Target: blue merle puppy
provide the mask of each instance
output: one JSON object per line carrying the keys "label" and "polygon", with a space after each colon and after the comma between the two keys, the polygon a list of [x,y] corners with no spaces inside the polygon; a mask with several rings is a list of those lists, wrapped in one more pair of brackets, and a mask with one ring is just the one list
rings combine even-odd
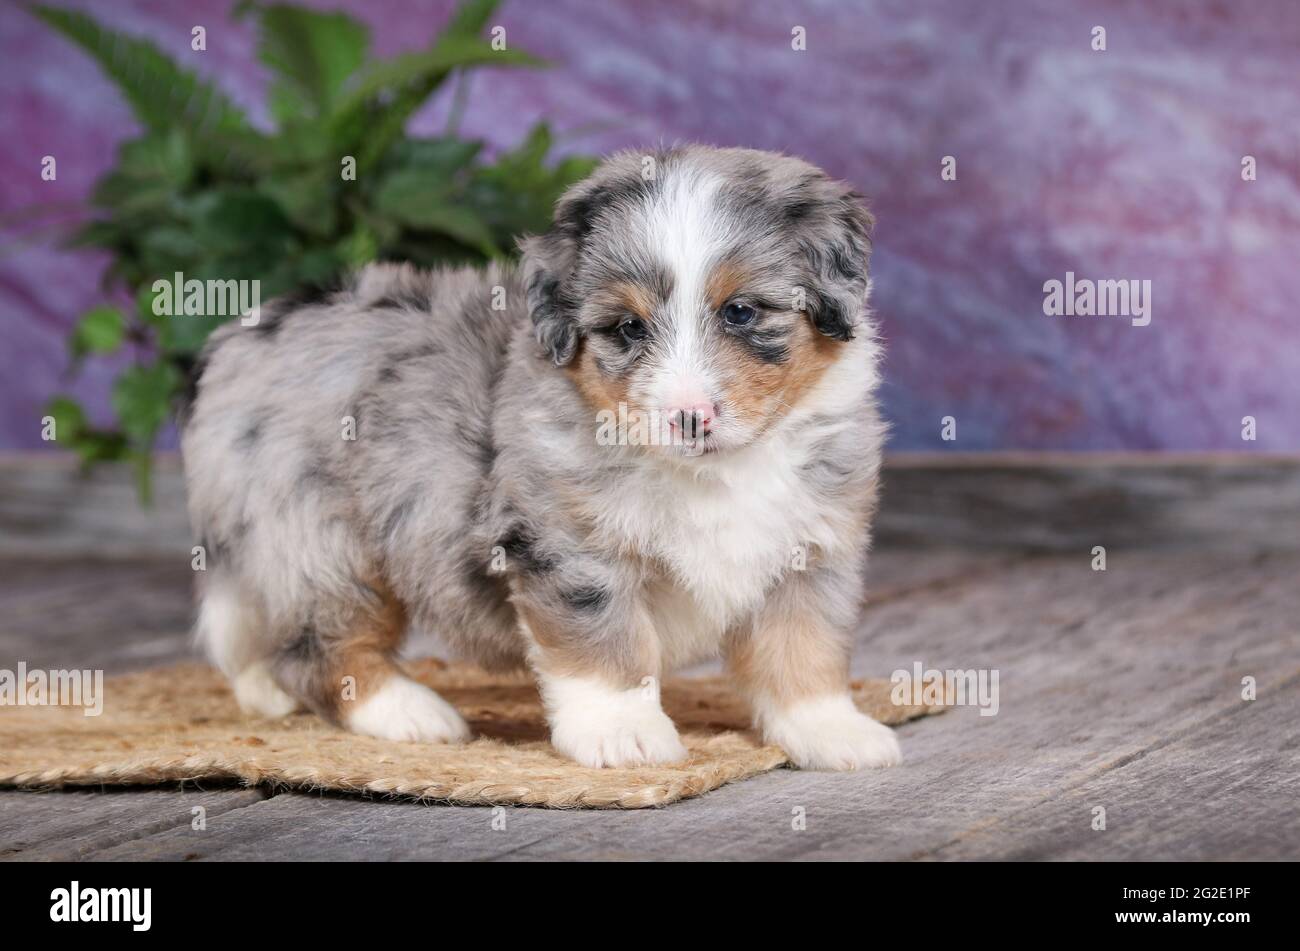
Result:
{"label": "blue merle puppy", "polygon": [[459,743],[471,737],[466,722],[442,697],[404,675],[397,658],[407,628],[435,632],[452,649],[493,669],[527,664],[537,676],[556,749],[592,767],[670,763],[688,755],[658,699],[659,678],[678,667],[720,654],[752,708],[756,729],[804,768],[851,769],[897,763],[900,751],[892,731],[855,709],[848,690],[850,634],[857,617],[884,430],[874,405],[878,351],[867,308],[870,217],[853,191],[800,160],[770,153],[693,146],[613,157],[559,200],[550,232],[523,240],[521,265],[427,272],[396,265],[372,265],[334,293],[273,302],[254,327],[235,322],[215,332],[198,365],[181,433],[192,521],[211,558],[202,583],[198,633],[246,710],[276,717],[304,707],[349,730],[395,740]]}

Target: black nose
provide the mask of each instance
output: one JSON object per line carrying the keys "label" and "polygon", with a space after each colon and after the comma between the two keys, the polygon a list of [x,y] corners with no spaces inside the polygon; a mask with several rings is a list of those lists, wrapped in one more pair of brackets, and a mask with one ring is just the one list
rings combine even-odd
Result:
{"label": "black nose", "polygon": [[675,413],[671,421],[681,432],[684,439],[693,440],[703,435],[706,430],[706,419],[702,413],[682,410]]}

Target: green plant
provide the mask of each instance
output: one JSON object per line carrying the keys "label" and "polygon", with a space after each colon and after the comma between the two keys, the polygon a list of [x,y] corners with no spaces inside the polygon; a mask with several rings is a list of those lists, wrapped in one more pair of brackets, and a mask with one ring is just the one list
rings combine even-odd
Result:
{"label": "green plant", "polygon": [[[130,292],[133,307],[99,306],[82,315],[69,340],[74,366],[132,343],[140,357],[116,378],[111,396],[117,427],[93,429],[74,400],[59,395],[49,405],[61,443],[72,445],[86,463],[126,459],[135,464],[142,497],[148,498],[151,450],[185,379],[185,368],[223,316],[160,316],[154,312],[154,283],[181,272],[186,280],[259,280],[262,301],[300,285],[327,282],[341,272],[374,260],[399,259],[423,264],[476,263],[512,253],[516,234],[544,230],[555,197],[592,168],[592,160],[574,156],[549,165],[552,139],[546,124],[536,125],[517,148],[487,163],[480,142],[459,138],[455,130],[468,71],[480,66],[538,67],[541,61],[519,50],[497,48],[480,36],[497,0],[468,0],[426,49],[382,61],[369,58],[367,26],[341,13],[322,13],[284,4],[240,3],[235,16],[252,16],[258,25],[258,57],[273,75],[268,98],[275,129],[258,130],[222,91],[176,64],[152,43],[105,29],[85,14],[44,6],[30,11],[90,54],[121,90],[144,129],[120,147],[116,166],[98,182],[92,195],[93,218],[70,239],[69,246],[105,249],[112,254],[105,285]],[[444,136],[409,138],[404,130],[412,114],[452,76],[457,77],[457,101]]]}

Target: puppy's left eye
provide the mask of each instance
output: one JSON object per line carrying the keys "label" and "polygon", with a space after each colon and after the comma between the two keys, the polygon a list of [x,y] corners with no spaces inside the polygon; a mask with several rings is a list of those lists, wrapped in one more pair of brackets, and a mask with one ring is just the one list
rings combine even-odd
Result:
{"label": "puppy's left eye", "polygon": [[630,343],[643,340],[649,335],[649,331],[644,322],[638,318],[629,317],[618,324],[617,330],[624,340]]}
{"label": "puppy's left eye", "polygon": [[752,323],[756,316],[756,312],[754,308],[748,305],[736,302],[730,302],[723,307],[721,312],[726,324],[733,326],[744,326]]}

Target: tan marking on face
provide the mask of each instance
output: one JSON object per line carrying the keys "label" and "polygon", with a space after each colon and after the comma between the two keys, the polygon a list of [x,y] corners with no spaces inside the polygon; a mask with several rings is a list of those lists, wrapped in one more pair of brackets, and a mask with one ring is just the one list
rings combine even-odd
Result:
{"label": "tan marking on face", "polygon": [[711,270],[705,289],[705,297],[712,313],[716,313],[735,296],[743,292],[752,282],[752,273],[737,261],[725,260]]}
{"label": "tan marking on face", "polygon": [[640,318],[648,324],[652,322],[656,307],[655,295],[648,287],[631,281],[619,281],[611,286],[608,290],[609,299],[614,306]]}
{"label": "tan marking on face", "polygon": [[718,362],[723,404],[729,411],[759,431],[787,413],[823,376],[841,355],[844,344],[818,333],[805,314],[795,314],[793,328],[787,342],[790,357],[781,364],[766,363],[755,356],[742,341],[724,334],[726,345],[719,353]]}
{"label": "tan marking on face", "polygon": [[617,414],[620,403],[630,406],[629,381],[626,376],[609,376],[600,370],[594,348],[585,339],[580,341],[575,359],[565,368],[581,394],[593,410]]}
{"label": "tan marking on face", "polygon": [[[617,414],[620,402],[627,406],[629,413],[636,411],[629,392],[630,380],[627,376],[619,377],[610,376],[602,372],[597,363],[595,349],[583,338],[574,359],[566,368],[582,395],[593,409]],[[655,293],[643,285],[624,280],[613,283],[593,297],[593,305],[611,313],[620,313],[636,316],[650,326],[654,320],[656,302]]]}

